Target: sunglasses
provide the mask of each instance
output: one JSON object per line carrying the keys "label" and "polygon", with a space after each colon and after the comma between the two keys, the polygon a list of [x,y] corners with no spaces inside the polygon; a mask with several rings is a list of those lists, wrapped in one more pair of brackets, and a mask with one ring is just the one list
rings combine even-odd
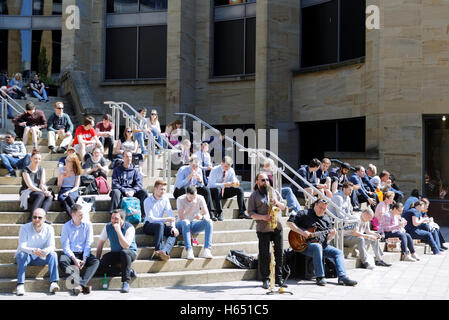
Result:
{"label": "sunglasses", "polygon": [[9,139],[13,138],[11,137],[13,136],[7,136],[4,138]]}
{"label": "sunglasses", "polygon": [[58,107],[60,108],[55,108],[58,109],[63,110],[65,108]]}
{"label": "sunglasses", "polygon": [[268,179],[260,179],[261,182],[267,182],[270,180]]}
{"label": "sunglasses", "polygon": [[157,115],[157,113],[151,113],[151,115]]}
{"label": "sunglasses", "polygon": [[32,216],[33,220],[40,219],[38,220],[42,220],[44,218],[40,216],[33,216],[33,218]]}
{"label": "sunglasses", "polygon": [[132,133],[132,130],[127,130],[128,133]]}

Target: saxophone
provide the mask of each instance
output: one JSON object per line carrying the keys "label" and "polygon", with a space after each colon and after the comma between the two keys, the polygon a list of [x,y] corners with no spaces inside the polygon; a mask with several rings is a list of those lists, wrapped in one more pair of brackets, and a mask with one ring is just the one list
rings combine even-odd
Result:
{"label": "saxophone", "polygon": [[274,205],[273,196],[273,187],[269,186],[269,214],[271,218],[272,219],[268,222],[270,229],[275,230],[277,227],[277,219],[278,215],[281,211],[282,210],[278,207]]}

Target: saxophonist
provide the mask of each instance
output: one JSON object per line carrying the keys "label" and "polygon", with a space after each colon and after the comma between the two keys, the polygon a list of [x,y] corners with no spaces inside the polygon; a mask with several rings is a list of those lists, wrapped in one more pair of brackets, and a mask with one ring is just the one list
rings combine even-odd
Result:
{"label": "saxophonist", "polygon": [[277,220],[272,222],[272,217],[270,214],[270,209],[276,207],[283,211],[286,208],[279,193],[270,186],[268,176],[264,173],[258,173],[256,177],[256,184],[252,193],[248,201],[248,213],[252,219],[256,220],[256,229],[259,242],[259,267],[262,277],[263,284],[262,287],[267,290],[270,286],[270,243],[272,240],[274,244],[275,268],[275,284],[278,286],[287,287],[282,276],[283,240],[283,230],[280,220],[280,214],[277,215]]}

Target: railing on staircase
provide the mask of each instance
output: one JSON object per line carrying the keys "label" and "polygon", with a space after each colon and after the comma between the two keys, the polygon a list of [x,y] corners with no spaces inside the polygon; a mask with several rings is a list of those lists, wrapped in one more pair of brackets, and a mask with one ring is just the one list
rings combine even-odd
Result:
{"label": "railing on staircase", "polygon": [[1,129],[6,129],[7,127],[7,117],[8,111],[7,113],[8,105],[12,110],[12,111],[18,114],[25,112],[25,109],[10,96],[4,91],[3,90],[1,95],[0,93],[1,104],[1,108],[0,115],[2,120],[1,123]]}
{"label": "railing on staircase", "polygon": [[[320,198],[326,199],[329,204],[341,215],[341,217],[335,216],[328,208],[326,211],[333,221],[337,230],[338,230],[334,240],[337,248],[343,250],[344,245],[343,240],[344,239],[343,228],[344,224],[348,223],[355,222],[355,218],[345,212],[340,208],[318,189],[311,184],[286,163],[270,150],[262,149],[256,149],[246,148],[229,137],[225,135],[225,139],[231,142],[235,146],[239,152],[246,152],[251,160],[251,185],[254,185],[256,173],[260,170],[260,166],[261,160],[265,162],[270,157],[274,162],[283,166],[281,169],[278,165],[273,166],[277,175],[282,176],[277,180],[280,181],[283,177],[289,181],[302,192],[303,192],[307,199],[313,202],[318,198],[311,194],[292,179],[289,175],[285,173],[285,168],[289,170],[293,176],[295,176],[315,191]],[[188,117],[200,122],[204,126],[218,133],[219,131],[211,126],[206,122],[194,115],[187,113],[174,113],[183,117],[183,122],[185,122],[185,118]]]}
{"label": "railing on staircase", "polygon": [[[172,154],[181,152],[182,151],[169,144],[173,149],[167,149],[158,143],[153,135],[147,135],[148,139],[147,156],[147,176],[152,177],[156,177],[156,147],[160,148],[162,154],[163,166],[162,164],[163,174],[162,178],[167,182],[167,191],[170,192],[171,186],[171,172]],[[126,126],[129,127],[135,126],[141,129],[143,129],[140,124],[136,119],[140,118],[145,120],[140,114],[134,115],[130,114],[124,109],[125,103],[119,103],[112,101],[105,101],[104,104],[108,105],[111,110],[112,108],[112,116],[114,125],[116,129],[116,139],[119,135],[119,131],[117,130],[120,126],[120,120],[122,116],[125,120]],[[130,105],[130,107],[134,110]]]}

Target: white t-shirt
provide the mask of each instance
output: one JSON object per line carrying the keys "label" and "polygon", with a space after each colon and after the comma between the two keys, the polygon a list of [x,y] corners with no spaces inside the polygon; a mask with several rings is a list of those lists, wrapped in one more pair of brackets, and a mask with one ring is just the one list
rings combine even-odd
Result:
{"label": "white t-shirt", "polygon": [[177,208],[178,210],[183,209],[185,210],[184,217],[186,219],[190,220],[190,221],[194,220],[194,216],[198,214],[201,210],[203,214],[205,214],[209,212],[204,198],[202,195],[197,194],[194,200],[190,203],[187,199],[186,193],[177,199]]}

